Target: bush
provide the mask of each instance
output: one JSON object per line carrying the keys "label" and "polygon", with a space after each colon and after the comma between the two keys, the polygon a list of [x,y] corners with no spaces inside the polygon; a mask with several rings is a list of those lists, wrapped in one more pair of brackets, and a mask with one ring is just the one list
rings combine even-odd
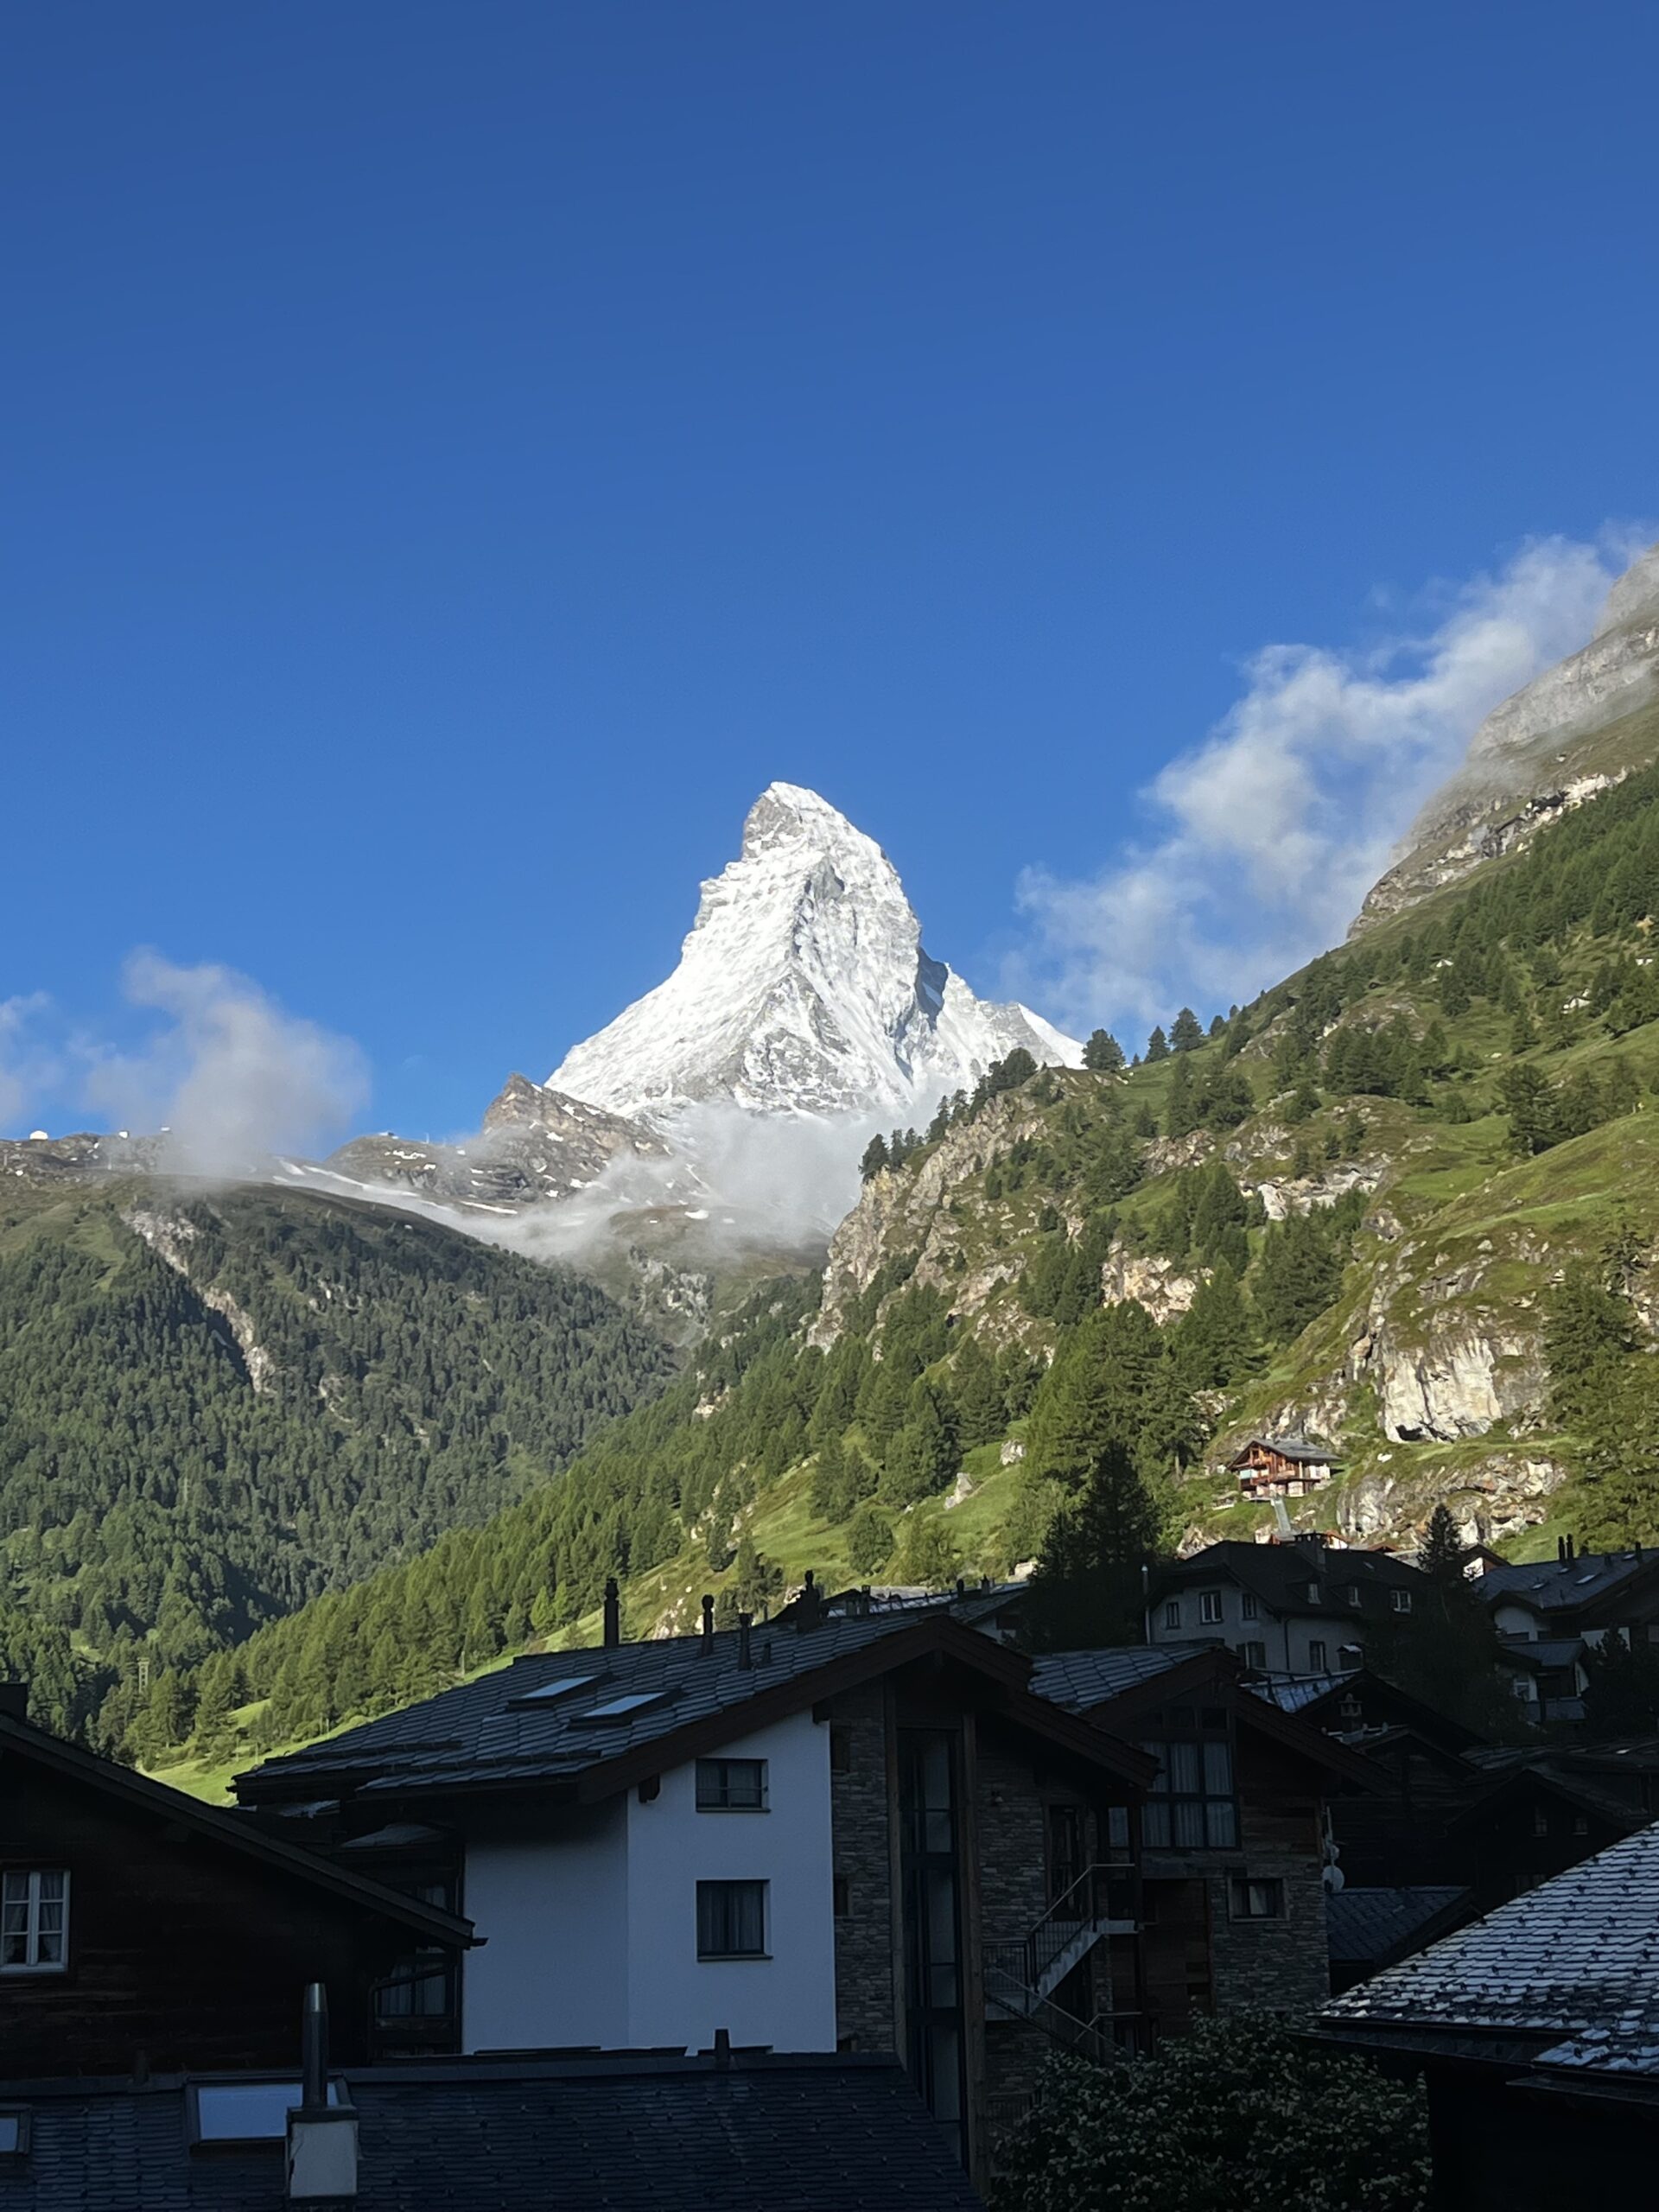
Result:
{"label": "bush", "polygon": [[1195,2023],[1190,2032],[1105,2074],[1068,2057],[1052,2063],[1029,2115],[1005,2142],[992,2201],[995,2212],[1421,2212],[1429,2183],[1425,2100],[1420,2087],[1389,2081],[1363,2059],[1309,2047],[1270,2018],[1236,2016]]}

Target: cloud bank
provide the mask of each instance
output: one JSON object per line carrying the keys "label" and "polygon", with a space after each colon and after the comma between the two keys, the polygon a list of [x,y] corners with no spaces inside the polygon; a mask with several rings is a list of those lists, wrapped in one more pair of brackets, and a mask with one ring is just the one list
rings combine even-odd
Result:
{"label": "cloud bank", "polygon": [[1529,542],[1502,569],[1432,594],[1440,619],[1359,652],[1269,645],[1248,664],[1246,692],[1202,745],[1169,762],[1141,796],[1157,823],[1152,836],[1090,880],[1065,879],[1035,867],[1020,877],[1017,901],[1033,933],[1010,979],[1012,988],[1081,1033],[1101,1021],[1139,1033],[1188,1002],[1207,1013],[1249,998],[1338,940],[1427,797],[1459,766],[1477,727],[1498,702],[1590,639],[1611,586],[1640,541],[1611,534],[1595,546],[1554,537]]}
{"label": "cloud bank", "polygon": [[147,949],[130,955],[124,969],[124,990],[131,1005],[162,1016],[138,1052],[97,1053],[83,1085],[83,1102],[109,1125],[167,1132],[166,1164],[194,1174],[225,1178],[262,1172],[272,1154],[325,1147],[340,1138],[368,1102],[367,1064],[353,1042],[288,1012],[251,980],[219,964],[179,965]]}

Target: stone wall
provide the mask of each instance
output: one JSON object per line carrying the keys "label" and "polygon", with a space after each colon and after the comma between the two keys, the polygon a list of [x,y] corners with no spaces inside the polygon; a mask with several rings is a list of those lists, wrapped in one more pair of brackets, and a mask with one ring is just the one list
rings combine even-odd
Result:
{"label": "stone wall", "polygon": [[[884,1691],[876,1684],[835,1699],[829,1723],[832,1730],[831,1788],[833,1863],[838,1892],[844,1885],[845,1909],[836,1919],[836,2037],[842,2047],[864,2051],[893,2050],[896,2045],[895,1978],[899,1944],[892,1889],[887,1735]],[[836,1752],[845,1752],[846,1770],[840,1770]]]}
{"label": "stone wall", "polygon": [[1325,2001],[1330,1988],[1322,1850],[1315,1810],[1288,1815],[1281,1810],[1268,1813],[1244,1799],[1240,1807],[1243,1869],[1251,1879],[1277,1879],[1283,1883],[1285,1917],[1252,1921],[1235,1917],[1230,1909],[1230,1876],[1219,1873],[1210,1878],[1213,2001],[1217,2013],[1255,2008],[1304,2015]]}
{"label": "stone wall", "polygon": [[[999,1944],[1017,1942],[1029,1934],[1047,1906],[1046,1806],[1031,1765],[986,1748],[982,1742],[978,1754],[974,1815],[977,1834],[981,1939],[986,1955]],[[1054,2045],[1042,2028],[1030,2020],[1011,2018],[987,2003],[985,2039],[985,2088],[991,2123],[1033,2092]]]}

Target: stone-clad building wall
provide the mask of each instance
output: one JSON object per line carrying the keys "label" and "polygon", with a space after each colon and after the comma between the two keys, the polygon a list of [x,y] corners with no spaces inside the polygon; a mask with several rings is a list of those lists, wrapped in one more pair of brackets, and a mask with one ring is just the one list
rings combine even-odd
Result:
{"label": "stone-clad building wall", "polygon": [[1212,1877],[1211,1886],[1213,1999],[1217,2012],[1260,2008],[1305,2015],[1324,2002],[1329,1994],[1329,1966],[1321,1840],[1316,1808],[1294,1812],[1253,1804],[1247,1794],[1240,1806],[1242,1855],[1249,1878],[1283,1882],[1284,1917],[1249,1920],[1233,1915],[1230,1880]]}
{"label": "stone-clad building wall", "polygon": [[899,1939],[893,1896],[888,1751],[884,1691],[876,1684],[836,1698],[830,1713],[833,1866],[837,1893],[836,1961],[837,2037],[842,2046],[862,2051],[892,2050],[896,2047],[897,2012],[895,1986]]}

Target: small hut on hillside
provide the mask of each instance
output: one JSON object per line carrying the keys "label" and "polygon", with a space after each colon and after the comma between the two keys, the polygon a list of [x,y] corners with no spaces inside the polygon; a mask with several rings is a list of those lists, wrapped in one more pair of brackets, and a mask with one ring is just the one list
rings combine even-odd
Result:
{"label": "small hut on hillside", "polygon": [[1332,1446],[1322,1440],[1298,1435],[1251,1436],[1228,1463],[1228,1470],[1237,1474],[1242,1495],[1247,1499],[1301,1497],[1329,1482],[1340,1461]]}

